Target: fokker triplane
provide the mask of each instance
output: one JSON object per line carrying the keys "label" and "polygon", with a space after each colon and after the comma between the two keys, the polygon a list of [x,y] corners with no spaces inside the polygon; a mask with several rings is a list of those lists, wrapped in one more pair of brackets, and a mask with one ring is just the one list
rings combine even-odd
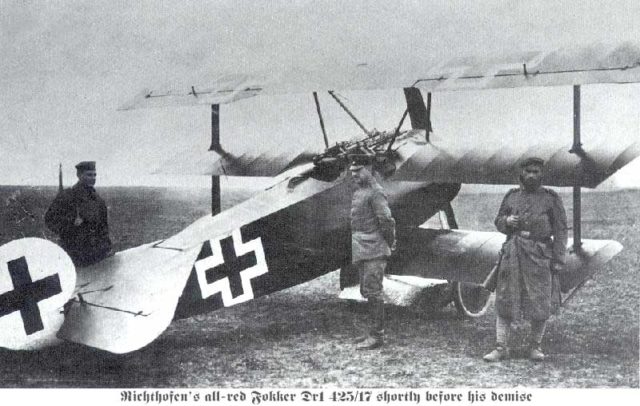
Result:
{"label": "fokker triplane", "polygon": [[[212,85],[167,91],[144,91],[123,109],[173,105],[211,104],[212,146],[200,156],[179,156],[166,165],[179,171],[211,175],[213,215],[203,217],[172,237],[122,251],[91,266],[75,269],[67,254],[53,242],[36,238],[17,239],[0,247],[0,346],[18,350],[35,349],[67,340],[115,353],[125,353],[144,347],[161,334],[173,320],[236,305],[304,282],[341,268],[341,281],[349,297],[350,232],[349,227],[351,188],[347,162],[351,153],[371,154],[398,226],[398,248],[389,261],[387,286],[410,283],[420,288],[430,285],[422,279],[449,281],[459,308],[468,315],[478,315],[484,311],[489,295],[481,286],[495,264],[504,236],[494,231],[458,230],[451,203],[463,183],[515,184],[515,171],[522,159],[534,153],[547,161],[544,185],[574,187],[573,240],[569,242],[567,271],[562,275],[562,287],[567,297],[623,248],[617,241],[583,239],[580,230],[580,188],[594,188],[640,154],[640,146],[635,136],[627,142],[605,148],[580,143],[580,85],[591,83],[617,83],[640,82],[640,47],[632,42],[613,47],[594,46],[581,49],[517,55],[499,61],[474,58],[435,62],[419,71],[375,71],[375,66],[327,67],[340,70],[329,79],[321,68],[315,71],[295,69],[276,78],[265,75],[220,76]],[[369,89],[380,88],[403,89],[407,107],[397,126],[387,131],[364,130],[360,138],[331,145],[325,133],[325,150],[255,155],[227,153],[220,138],[221,105],[249,98],[296,92],[314,92],[335,89]],[[522,150],[514,139],[512,147],[477,145],[471,140],[434,140],[431,136],[430,103],[432,91],[556,85],[574,86],[574,140],[558,135],[552,142]],[[220,212],[220,180],[221,176],[272,176],[269,186],[229,209]],[[441,212],[443,227],[427,228],[423,223]],[[324,133],[321,107],[315,97],[320,123]],[[408,117],[411,129],[403,129],[403,121]],[[331,93],[344,107],[348,108],[335,93]]]}

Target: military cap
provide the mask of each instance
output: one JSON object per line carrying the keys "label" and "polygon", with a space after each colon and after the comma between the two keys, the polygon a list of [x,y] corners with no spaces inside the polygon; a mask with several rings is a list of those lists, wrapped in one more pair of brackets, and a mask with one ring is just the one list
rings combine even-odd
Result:
{"label": "military cap", "polygon": [[353,154],[355,155],[351,155],[351,165],[349,169],[352,171],[359,170],[363,168],[368,165],[372,165],[372,160],[370,156],[365,154]]}
{"label": "military cap", "polygon": [[87,170],[91,170],[95,171],[96,169],[96,162],[94,161],[82,161],[75,166],[77,170],[83,171]]}
{"label": "military cap", "polygon": [[544,160],[540,158],[536,157],[528,157],[520,163],[520,167],[523,168],[528,167],[526,166],[533,165],[543,167],[544,165]]}

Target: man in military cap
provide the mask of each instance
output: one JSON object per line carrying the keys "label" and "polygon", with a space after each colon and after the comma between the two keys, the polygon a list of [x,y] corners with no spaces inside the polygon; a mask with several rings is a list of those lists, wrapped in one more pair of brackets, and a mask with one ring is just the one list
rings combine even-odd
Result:
{"label": "man in military cap", "polygon": [[552,310],[552,280],[557,281],[557,273],[564,268],[567,239],[567,220],[562,201],[556,192],[541,186],[544,162],[541,158],[530,157],[521,163],[520,187],[510,190],[503,200],[494,223],[499,231],[507,235],[507,239],[503,246],[498,270],[496,294],[497,319],[496,324],[496,349],[484,356],[484,360],[491,362],[499,361],[508,357],[508,342],[511,322],[523,316],[531,321],[531,333],[529,339],[529,358],[534,361],[542,361],[545,357],[541,349],[541,345],[547,321]]}
{"label": "man in military cap", "polygon": [[395,221],[392,216],[387,200],[382,188],[377,182],[370,169],[371,161],[367,155],[357,155],[352,157],[350,170],[355,189],[352,197],[351,218],[352,246],[352,263],[359,273],[360,291],[363,297],[367,299],[370,316],[369,332],[355,339],[358,350],[373,349],[383,345],[384,325],[384,305],[382,285],[387,260],[395,246]]}
{"label": "man in military cap", "polygon": [[76,266],[87,266],[97,262],[111,254],[111,242],[109,236],[106,204],[94,189],[96,178],[96,167],[94,161],[83,161],[76,165],[78,181],[72,188],[61,191],[56,197],[47,211],[45,217],[45,223],[48,228],[59,236],[61,246],[69,255]]}

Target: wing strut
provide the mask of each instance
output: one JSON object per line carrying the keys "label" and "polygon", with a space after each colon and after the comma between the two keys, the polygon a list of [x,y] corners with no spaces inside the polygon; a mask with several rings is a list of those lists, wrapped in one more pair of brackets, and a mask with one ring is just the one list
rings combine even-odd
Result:
{"label": "wing strut", "polygon": [[[211,104],[211,144],[209,150],[219,152],[221,151],[220,137],[219,104]],[[211,180],[211,211],[213,216],[221,212],[220,180],[219,176],[212,175]]]}
{"label": "wing strut", "polygon": [[321,111],[317,94],[314,90],[313,94],[320,123],[320,125],[322,130],[325,146],[327,148],[329,148],[329,144],[322,115]]}
{"label": "wing strut", "polygon": [[371,134],[364,126],[350,111],[334,93],[334,91],[328,91],[328,92],[347,113],[366,134],[369,135]]}
{"label": "wing strut", "polygon": [[577,155],[580,159],[576,173],[573,189],[573,251],[580,252],[582,243],[581,238],[581,177],[583,161],[585,157],[585,153],[582,147],[581,141],[580,124],[580,110],[581,98],[580,85],[573,85],[573,145],[569,152]]}
{"label": "wing strut", "polygon": [[62,165],[63,164],[59,163],[59,184],[58,193],[61,193],[63,190],[63,180],[62,169]]}

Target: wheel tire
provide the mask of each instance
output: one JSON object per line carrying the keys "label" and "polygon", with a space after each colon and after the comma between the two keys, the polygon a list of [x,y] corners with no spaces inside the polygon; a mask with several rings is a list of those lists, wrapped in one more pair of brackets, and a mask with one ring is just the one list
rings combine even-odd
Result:
{"label": "wheel tire", "polygon": [[453,297],[455,305],[459,315],[463,317],[475,318],[483,316],[493,303],[494,301],[494,294],[486,289],[481,285],[475,284],[457,282],[453,282]]}

